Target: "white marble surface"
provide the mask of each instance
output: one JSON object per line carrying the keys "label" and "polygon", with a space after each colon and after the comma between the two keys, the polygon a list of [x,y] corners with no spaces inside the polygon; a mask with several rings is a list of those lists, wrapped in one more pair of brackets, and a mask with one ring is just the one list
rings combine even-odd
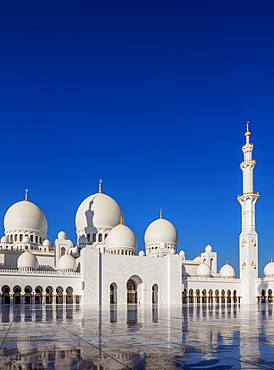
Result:
{"label": "white marble surface", "polygon": [[201,304],[197,306],[188,306],[168,308],[163,307],[141,308],[134,305],[126,307],[111,306],[100,310],[90,307],[38,305],[5,305],[1,306],[0,368],[7,369],[151,369],[213,369],[217,370],[234,369],[274,369],[274,338],[273,305],[267,303],[256,306],[220,305]]}

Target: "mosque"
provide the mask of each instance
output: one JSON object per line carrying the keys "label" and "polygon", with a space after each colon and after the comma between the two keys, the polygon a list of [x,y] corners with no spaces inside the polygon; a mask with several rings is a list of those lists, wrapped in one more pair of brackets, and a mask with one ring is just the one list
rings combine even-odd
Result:
{"label": "mosque", "polygon": [[161,216],[148,226],[145,232],[145,252],[141,251],[137,254],[136,237],[132,230],[124,224],[122,210],[115,200],[102,192],[102,185],[100,180],[98,193],[89,196],[80,205],[76,213],[76,223],[77,245],[68,239],[64,231],[60,231],[54,243],[47,239],[47,220],[41,209],[30,201],[26,191],[25,200],[13,204],[7,211],[4,218],[4,235],[1,239],[0,248],[0,297],[2,304],[91,304],[96,306],[113,304],[162,305],[178,305],[192,303],[240,303],[251,304],[260,301],[272,301],[274,288],[274,262],[268,263],[264,269],[264,278],[258,278],[258,237],[255,226],[255,206],[260,194],[253,190],[253,174],[256,163],[252,156],[254,146],[250,141],[250,133],[248,123],[245,135],[246,141],[242,148],[244,158],[240,165],[243,175],[243,193],[237,197],[242,209],[242,230],[239,237],[240,277],[236,278],[234,268],[227,263],[217,271],[217,254],[209,244],[201,254],[192,260],[187,260],[184,251],[177,252],[177,231],[172,223]]}

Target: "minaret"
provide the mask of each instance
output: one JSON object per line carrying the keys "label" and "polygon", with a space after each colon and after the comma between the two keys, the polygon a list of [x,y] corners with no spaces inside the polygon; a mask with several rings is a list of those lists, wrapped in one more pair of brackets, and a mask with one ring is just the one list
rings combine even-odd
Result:
{"label": "minaret", "polygon": [[245,132],[246,142],[242,148],[244,155],[244,161],[239,165],[243,173],[243,194],[239,195],[237,198],[242,208],[242,230],[239,238],[240,240],[240,278],[242,281],[242,303],[256,303],[256,296],[255,281],[258,276],[258,235],[255,228],[255,205],[259,197],[259,193],[253,191],[253,173],[256,163],[256,161],[252,159],[252,154],[254,146],[250,141],[249,123],[247,120],[246,134]]}

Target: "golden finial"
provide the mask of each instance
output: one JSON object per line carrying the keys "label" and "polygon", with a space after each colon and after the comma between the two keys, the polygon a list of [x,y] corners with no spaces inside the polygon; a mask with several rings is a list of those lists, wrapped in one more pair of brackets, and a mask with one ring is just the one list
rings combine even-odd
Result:
{"label": "golden finial", "polygon": [[274,262],[272,260],[272,257],[270,262]]}
{"label": "golden finial", "polygon": [[25,190],[25,201],[28,201],[28,191],[30,190],[26,189]]}
{"label": "golden finial", "polygon": [[251,122],[247,121],[246,122],[246,131],[245,135],[246,139],[246,142],[249,143],[249,138],[251,134],[251,132],[249,130],[249,123]]}
{"label": "golden finial", "polygon": [[102,179],[99,179],[99,188],[98,192],[101,193],[102,193]]}
{"label": "golden finial", "polygon": [[123,215],[121,215],[120,218],[120,224],[123,225],[124,224]]}
{"label": "golden finial", "polygon": [[228,260],[226,260],[226,266],[228,264]]}
{"label": "golden finial", "polygon": [[164,218],[163,217],[163,212],[161,208],[160,210],[160,219]]}

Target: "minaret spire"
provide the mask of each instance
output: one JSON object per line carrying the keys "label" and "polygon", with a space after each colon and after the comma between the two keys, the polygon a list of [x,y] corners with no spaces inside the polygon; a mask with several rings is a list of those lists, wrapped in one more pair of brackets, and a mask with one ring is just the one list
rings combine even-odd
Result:
{"label": "minaret spire", "polygon": [[28,201],[28,191],[30,190],[26,189],[25,190],[25,201]]}
{"label": "minaret spire", "polygon": [[102,179],[99,179],[98,183],[99,181],[98,186],[98,192],[101,193],[102,193]]}
{"label": "minaret spire", "polygon": [[161,208],[160,210],[160,219],[164,218],[163,217],[163,212]]}
{"label": "minaret spire", "polygon": [[240,236],[240,277],[242,280],[242,295],[243,303],[256,303],[255,281],[258,276],[258,236],[255,225],[255,205],[259,197],[259,193],[254,192],[254,184],[253,173],[256,165],[256,161],[252,159],[252,155],[254,146],[250,141],[249,120],[246,123],[246,133],[245,131],[246,142],[242,147],[244,158],[243,162],[241,162],[240,166],[243,176],[243,187],[242,194],[238,196],[238,200],[242,208],[242,228]]}

